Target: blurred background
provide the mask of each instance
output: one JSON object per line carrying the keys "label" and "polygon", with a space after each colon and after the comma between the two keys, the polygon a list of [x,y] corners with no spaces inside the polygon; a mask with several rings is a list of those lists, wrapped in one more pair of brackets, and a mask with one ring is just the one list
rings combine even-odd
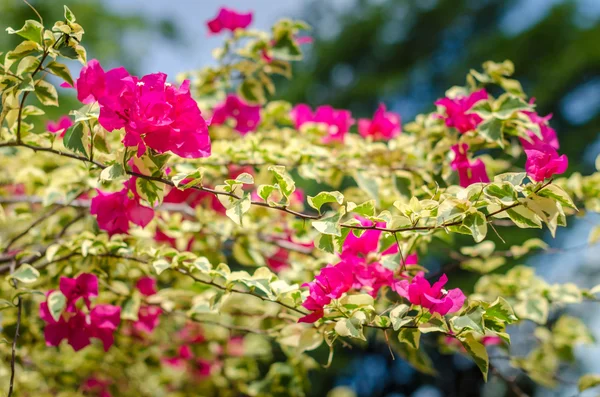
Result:
{"label": "blurred background", "polygon": [[[62,4],[68,4],[86,31],[83,43],[88,51],[88,58],[98,58],[106,68],[124,64],[134,75],[162,71],[173,77],[179,72],[199,68],[212,62],[211,50],[220,44],[221,36],[208,36],[205,22],[214,16],[221,5],[254,13],[254,28],[267,29],[280,17],[302,18],[313,26],[314,44],[304,47],[308,53],[305,61],[294,65],[295,79],[281,82],[278,97],[295,102],[305,102],[313,106],[324,104],[350,109],[355,117],[370,117],[380,101],[400,114],[405,124],[421,112],[432,110],[434,101],[453,85],[462,85],[469,68],[480,68],[482,61],[511,59],[515,65],[515,77],[521,81],[527,93],[536,98],[539,114],[553,113],[551,124],[558,132],[562,152],[570,156],[569,172],[591,173],[600,147],[600,0],[204,0],[29,0],[42,15],[47,25],[62,17]],[[398,358],[393,360],[385,343],[373,338],[366,347],[340,351],[331,368],[319,371],[312,380],[311,395],[339,397],[354,396],[409,397],[470,396],[508,397],[513,392],[494,376],[485,386],[479,372],[469,360],[459,356],[442,356],[431,350],[440,377],[434,378],[419,374]],[[600,246],[581,248],[590,230],[600,219],[586,214],[560,232],[555,240],[542,236],[555,249],[552,253],[533,256],[525,262],[550,282],[572,281],[582,288],[600,284]],[[35,17],[29,7],[17,0],[0,0],[2,27],[20,27],[24,20]],[[562,378],[575,381],[581,373],[600,372],[600,348],[588,348],[577,353],[578,365],[573,371],[561,374]],[[574,384],[566,384],[553,391],[537,389],[525,378],[509,371],[527,394],[541,396],[578,396]],[[600,312],[596,303],[587,303],[568,310],[582,318],[596,333],[600,328]],[[452,276],[468,291],[474,280],[473,275],[458,272]],[[535,235],[528,231],[507,237],[506,247]],[[0,38],[0,53],[16,45],[13,37],[2,34]],[[434,255],[425,262],[434,270],[449,259]],[[513,354],[526,355],[528,347],[526,341],[513,346]],[[514,329],[510,331],[517,342],[520,333],[533,331]],[[63,100],[63,110],[56,110],[56,117],[70,104]]]}

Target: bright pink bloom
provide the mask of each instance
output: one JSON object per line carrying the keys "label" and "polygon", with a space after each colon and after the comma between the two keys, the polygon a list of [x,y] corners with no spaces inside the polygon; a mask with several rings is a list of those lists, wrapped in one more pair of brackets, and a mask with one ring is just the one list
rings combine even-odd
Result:
{"label": "bright pink bloom", "polygon": [[89,377],[85,382],[82,387],[82,391],[87,392],[93,392],[95,396],[102,397],[112,397],[109,391],[109,385],[112,384],[108,381],[101,380],[95,377]]}
{"label": "bright pink bloom", "polygon": [[47,323],[44,329],[44,335],[47,346],[58,346],[63,339],[67,339],[68,343],[72,346],[75,351],[79,351],[90,344],[90,338],[87,321],[85,314],[80,311],[73,313],[69,313],[67,321],[63,315],[57,321],[53,318],[48,307],[47,302],[40,303],[40,318]]}
{"label": "bright pink bloom", "polygon": [[144,228],[154,217],[154,209],[140,205],[139,197],[135,188],[135,178],[131,178],[132,183],[126,183],[126,186],[132,186],[133,197],[130,196],[128,187],[114,193],[105,193],[97,189],[98,195],[91,200],[91,204],[90,213],[96,216],[99,228],[106,231],[111,235],[119,233],[127,234],[129,230],[129,221]]}
{"label": "bright pink bloom", "polygon": [[220,33],[221,31],[226,30],[233,31],[239,28],[243,29],[247,27],[251,24],[253,16],[253,12],[243,13],[239,13],[236,11],[228,8],[222,7],[215,18],[207,22],[207,25],[210,31],[214,34]]}
{"label": "bright pink bloom", "polygon": [[373,119],[358,119],[358,132],[365,138],[369,136],[376,140],[388,140],[401,133],[401,118],[397,113],[391,112],[387,112],[385,104],[380,104],[373,116]]}
{"label": "bright pink bloom", "polygon": [[314,281],[303,285],[309,287],[309,296],[302,305],[313,313],[299,319],[298,322],[314,322],[323,316],[323,307],[331,302],[331,299],[336,299],[340,297],[352,287],[353,281],[353,275],[350,267],[346,262],[341,262],[334,266],[330,265],[322,269],[319,275],[315,277]]}
{"label": "bright pink bloom", "polygon": [[271,269],[275,272],[279,272],[289,266],[288,259],[289,261],[289,251],[284,248],[279,247],[274,254],[266,259],[267,265]]}
{"label": "bright pink bloom", "polygon": [[[554,129],[550,127],[548,122],[552,116],[551,114],[543,117],[539,116],[536,112],[531,112],[525,111],[524,113],[530,118],[531,122],[537,124],[540,129],[542,138],[541,139],[531,131],[528,130],[527,133],[530,139],[529,141],[523,138],[519,138],[520,141],[524,149],[532,149],[541,144],[544,143],[548,144],[557,150],[560,148],[557,135]],[[529,103],[533,103],[533,99],[532,101]]]}
{"label": "bright pink bloom", "polygon": [[327,134],[323,139],[324,144],[333,141],[339,141],[343,142],[344,138],[350,127],[354,124],[354,120],[351,115],[351,112],[347,110],[341,110],[335,109],[328,105],[318,107],[314,114],[309,106],[305,104],[299,104],[293,108],[290,115],[297,129],[306,123],[310,122],[324,124],[327,128]]}
{"label": "bright pink bloom", "polygon": [[90,309],[90,298],[98,296],[98,280],[96,275],[88,273],[83,273],[75,278],[61,277],[59,284],[61,293],[66,297],[67,303],[67,308],[72,309],[80,298],[84,299],[86,306]]}
{"label": "bright pink bloom", "polygon": [[109,131],[124,128],[126,133],[123,142],[126,146],[137,146],[138,157],[145,153],[147,146],[160,153],[169,151],[181,157],[188,158],[209,157],[211,152],[211,147],[208,129],[195,100],[191,96],[189,89],[190,81],[184,81],[179,88],[166,82],[166,74],[158,73],[147,75],[140,79],[129,75],[124,68],[117,68],[106,73],[106,93],[98,99],[101,106],[99,120],[100,124]]}
{"label": "bright pink bloom", "polygon": [[447,291],[443,290],[443,286],[447,283],[448,280],[445,274],[437,282],[432,285],[422,276],[425,275],[421,272],[414,277],[410,283],[406,280],[402,280],[396,283],[395,288],[396,292],[401,296],[409,300],[414,305],[419,305],[433,313],[438,313],[442,315],[456,312],[461,309],[466,298],[462,291],[457,288]]}
{"label": "bright pink bloom", "polygon": [[90,322],[89,326],[90,336],[101,340],[105,351],[108,351],[114,342],[114,333],[119,325],[121,318],[121,308],[122,307],[104,304],[105,305],[97,305],[90,311]]}
{"label": "bright pink bloom", "polygon": [[159,325],[160,320],[160,316],[162,313],[162,309],[157,306],[142,305],[138,312],[138,319],[133,325],[134,329],[140,333],[151,334],[155,328]]}
{"label": "bright pink bloom", "polygon": [[64,136],[68,128],[70,128],[73,124],[72,120],[67,116],[62,116],[56,122],[52,121],[48,121],[46,125],[47,131],[57,134],[61,137]]}
{"label": "bright pink bloom", "polygon": [[527,156],[525,167],[528,174],[534,181],[540,182],[555,175],[564,173],[568,167],[568,159],[566,155],[559,156],[556,150],[550,144],[540,144],[530,149],[524,149]]}
{"label": "bright pink bloom", "polygon": [[202,358],[199,358],[195,360],[192,371],[193,371],[193,374],[202,378],[210,376],[210,375],[212,371],[212,364],[211,362],[207,360]]}
{"label": "bright pink bloom", "polygon": [[454,159],[451,163],[451,167],[458,172],[460,184],[463,187],[467,187],[474,183],[480,183],[478,182],[486,183],[490,181],[486,171],[485,165],[481,159],[477,159],[473,161],[470,161],[467,156],[468,145],[463,143],[454,145],[451,148],[455,155]]}
{"label": "bright pink bloom", "polygon": [[106,88],[106,78],[104,70],[96,59],[92,59],[81,69],[80,76],[75,83],[75,88],[77,91],[77,97],[80,102],[87,104],[97,101],[104,95]]}
{"label": "bright pink bloom", "polygon": [[435,102],[435,104],[445,108],[446,114],[443,118],[445,119],[445,122],[448,127],[454,127],[461,133],[465,133],[474,129],[483,121],[481,117],[474,113],[469,113],[469,110],[479,101],[488,99],[488,95],[484,88],[472,93],[468,96],[459,96],[453,99],[449,98],[442,98]]}
{"label": "bright pink bloom", "polygon": [[225,123],[227,119],[231,118],[235,120],[236,124],[234,128],[243,135],[249,132],[256,130],[260,122],[261,118],[260,111],[261,107],[258,105],[250,105],[234,94],[229,94],[224,102],[218,105],[214,109],[213,116],[211,121],[211,125],[221,125]]}
{"label": "bright pink bloom", "polygon": [[496,336],[484,336],[481,340],[481,341],[484,346],[488,346],[503,345],[504,341],[500,337]]}
{"label": "bright pink bloom", "polygon": [[156,294],[157,290],[157,281],[153,277],[145,276],[137,280],[136,287],[142,295],[146,296],[150,296]]}

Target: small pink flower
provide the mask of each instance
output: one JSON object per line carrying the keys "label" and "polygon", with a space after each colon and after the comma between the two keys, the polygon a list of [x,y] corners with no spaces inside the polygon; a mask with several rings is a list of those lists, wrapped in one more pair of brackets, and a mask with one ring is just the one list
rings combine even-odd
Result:
{"label": "small pink flower", "polygon": [[481,340],[482,344],[485,346],[490,346],[503,345],[504,341],[500,337],[496,336],[484,336]]}
{"label": "small pink flower", "polygon": [[353,281],[353,276],[350,266],[345,262],[341,262],[334,266],[330,265],[322,269],[319,275],[315,277],[314,281],[303,285],[309,287],[309,296],[302,305],[302,306],[314,313],[312,313],[299,319],[298,322],[314,322],[323,316],[323,307],[331,302],[331,299],[336,299],[340,297],[352,287]]}
{"label": "small pink flower", "polygon": [[335,109],[328,105],[318,107],[314,114],[309,106],[305,104],[299,104],[293,108],[290,115],[297,129],[308,122],[319,123],[325,126],[328,134],[323,139],[324,144],[333,141],[338,141],[343,142],[345,136],[355,121],[352,117],[350,111]]}
{"label": "small pink flower", "polygon": [[157,281],[153,277],[145,276],[137,280],[136,287],[142,295],[146,296],[150,296],[156,294],[157,290]]}
{"label": "small pink flower", "polygon": [[101,340],[105,351],[108,351],[114,342],[114,333],[119,325],[120,324],[121,308],[122,307],[105,304],[101,305],[97,305],[90,311],[90,325],[89,323],[90,336]]}
{"label": "small pink flower", "polygon": [[82,69],[80,73],[80,77],[76,80],[75,85],[77,92],[77,97],[80,102],[87,104],[97,101],[104,95],[106,88],[106,78],[104,70],[96,59],[92,59]]}
{"label": "small pink flower", "polygon": [[82,390],[85,392],[92,392],[99,397],[112,397],[109,391],[109,387],[111,382],[103,380],[97,378],[92,376],[92,377],[88,378],[83,385]]}
{"label": "small pink flower", "polygon": [[80,311],[69,314],[67,321],[64,315],[60,317],[58,321],[53,318],[48,307],[47,302],[40,303],[40,318],[47,323],[44,329],[44,335],[47,346],[58,346],[63,339],[67,339],[68,343],[72,346],[75,351],[79,351],[90,344],[90,338],[87,321],[85,314]]}
{"label": "small pink flower", "polygon": [[90,309],[90,298],[98,296],[98,280],[96,275],[88,273],[83,273],[75,278],[61,277],[59,282],[60,290],[67,300],[67,308],[74,308],[75,304],[80,298],[84,299],[86,306]]}
{"label": "small pink flower", "polygon": [[134,322],[133,326],[136,331],[140,333],[151,334],[154,330],[160,323],[160,316],[162,313],[162,309],[157,306],[142,305],[138,312],[138,320]]}
{"label": "small pink flower", "polygon": [[556,150],[550,144],[540,144],[530,149],[524,149],[527,156],[525,167],[528,174],[534,181],[540,182],[555,175],[564,173],[568,167],[568,159],[566,155],[559,156]]}
{"label": "small pink flower", "polygon": [[234,31],[239,28],[243,29],[247,27],[251,24],[253,17],[253,12],[243,13],[239,13],[236,11],[228,8],[222,7],[215,18],[207,22],[207,25],[211,33],[216,34],[224,30]]}
{"label": "small pink flower", "polygon": [[61,137],[64,136],[68,128],[70,128],[73,124],[72,120],[67,116],[62,116],[56,122],[52,121],[48,121],[46,125],[47,131],[57,134]]}
{"label": "small pink flower", "polygon": [[463,143],[454,145],[451,148],[455,155],[454,159],[451,163],[451,167],[458,172],[459,176],[460,186],[467,187],[474,183],[480,183],[478,182],[486,183],[490,181],[486,171],[485,165],[481,159],[477,159],[473,161],[470,161],[467,156],[468,145]]}
{"label": "small pink flower", "polygon": [[447,283],[448,280],[445,274],[437,282],[432,285],[424,278],[424,274],[421,272],[414,277],[410,283],[406,280],[401,280],[395,284],[394,289],[401,296],[407,299],[414,305],[419,305],[433,313],[438,313],[442,315],[459,311],[462,307],[466,298],[462,291],[458,288],[447,291],[443,290],[443,286]]}
{"label": "small pink flower", "polygon": [[148,207],[142,206],[139,201],[140,200],[135,189],[135,178],[132,178],[133,183],[128,183],[125,185],[133,187],[131,198],[129,193],[130,189],[126,187],[120,191],[113,193],[105,193],[97,189],[98,195],[91,200],[91,204],[90,213],[96,216],[99,228],[106,231],[111,235],[120,233],[127,234],[129,230],[129,221],[144,228],[154,217],[154,210]]}
{"label": "small pink flower", "polygon": [[[530,139],[519,138],[520,141],[524,149],[532,149],[541,144],[544,143],[548,144],[557,150],[560,148],[557,135],[554,129],[550,127],[548,121],[552,118],[552,114],[542,117],[535,112],[524,111],[523,113],[527,115],[530,118],[531,122],[537,124],[540,129],[541,135],[541,139],[532,131],[526,131]],[[529,102],[533,104],[534,100],[533,99]]]}
{"label": "small pink flower", "polygon": [[401,133],[401,118],[397,113],[391,112],[387,112],[384,104],[380,104],[372,119],[358,119],[358,132],[365,138],[369,136],[376,140],[388,140]]}
{"label": "small pink flower", "polygon": [[472,93],[468,96],[459,96],[453,99],[449,98],[442,98],[435,102],[435,104],[445,108],[446,115],[444,116],[445,122],[448,127],[454,127],[461,133],[465,133],[474,129],[483,121],[480,116],[474,113],[469,113],[469,110],[479,101],[488,99],[488,95],[484,88]]}
{"label": "small pink flower", "polygon": [[250,105],[234,94],[229,94],[224,102],[214,108],[213,116],[211,121],[211,125],[222,125],[230,118],[234,119],[236,123],[234,129],[244,135],[249,132],[256,130],[260,122],[261,118],[260,111],[261,107],[257,105]]}

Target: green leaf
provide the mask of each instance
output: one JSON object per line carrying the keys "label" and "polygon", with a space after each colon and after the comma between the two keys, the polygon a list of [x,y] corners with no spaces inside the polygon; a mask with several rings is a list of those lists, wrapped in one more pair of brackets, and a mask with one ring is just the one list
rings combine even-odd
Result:
{"label": "green leaf", "polygon": [[52,61],[44,68],[56,76],[60,77],[72,86],[74,86],[74,82],[72,77],[70,71],[67,66],[63,64],[56,61]]}
{"label": "green leaf", "polygon": [[497,109],[493,115],[499,119],[505,120],[511,118],[513,114],[520,111],[533,110],[532,105],[528,104],[526,101],[521,98],[506,94],[500,97],[496,102]]}
{"label": "green leaf", "polygon": [[[198,168],[190,173],[179,173],[173,176],[171,180],[178,189],[183,190],[201,184],[203,179],[204,172],[204,168]],[[187,181],[182,185],[181,187],[183,181]]]}
{"label": "green leaf", "polygon": [[498,175],[497,174],[494,178],[494,182],[507,182],[515,186],[520,186],[527,175],[527,173],[526,172],[514,173],[510,172],[512,173],[505,173]]}
{"label": "green leaf", "polygon": [[33,56],[25,56],[19,63],[17,69],[17,75],[21,76],[25,74],[32,73],[39,65],[40,60],[37,57]]}
{"label": "green leaf", "polygon": [[347,206],[348,212],[352,212],[364,216],[374,216],[375,212],[375,200],[369,200],[357,206],[355,203],[349,202]]}
{"label": "green leaf", "polygon": [[435,313],[428,321],[424,323],[419,325],[418,327],[421,333],[428,333],[435,332],[448,333],[448,327],[444,318],[442,318],[439,314]]}
{"label": "green leaf", "polygon": [[53,85],[48,82],[44,80],[39,80],[35,82],[35,93],[37,98],[43,105],[48,106],[59,106],[58,98],[58,94],[56,89]]}
{"label": "green leaf", "polygon": [[507,210],[506,212],[510,219],[520,228],[541,228],[541,221],[535,213],[529,209],[523,206],[518,206]]}
{"label": "green leaf", "polygon": [[402,328],[398,334],[398,338],[401,343],[407,344],[414,349],[418,349],[419,348],[421,332],[416,328]]}
{"label": "green leaf", "polygon": [[333,191],[331,192],[321,192],[314,196],[308,196],[307,201],[310,206],[320,212],[322,206],[327,203],[334,203],[336,202],[341,205],[344,200],[343,194],[338,191]]}
{"label": "green leaf", "polygon": [[357,171],[354,176],[354,178],[360,189],[368,193],[371,198],[375,200],[376,206],[380,206],[379,189],[379,185],[376,178],[367,175],[359,171]]}
{"label": "green leaf", "polygon": [[503,135],[503,122],[496,118],[492,118],[479,125],[478,128],[479,134],[487,141],[497,143],[500,147],[504,148]]}
{"label": "green leaf", "polygon": [[100,180],[102,181],[106,181],[115,180],[126,175],[125,170],[122,164],[120,163],[116,163],[104,169],[100,174]]}
{"label": "green leaf", "polygon": [[486,382],[489,368],[489,360],[487,352],[484,345],[475,339],[472,333],[468,333],[462,335],[458,338],[467,352],[481,371]]}
{"label": "green leaf", "polygon": [[24,283],[32,283],[36,281],[40,275],[39,271],[29,264],[22,264],[15,272],[11,274],[8,278],[12,278]]}
{"label": "green leaf", "polygon": [[595,387],[600,386],[600,375],[598,374],[587,374],[582,376],[581,376],[578,382],[578,387],[580,392],[582,392],[588,389]]}
{"label": "green leaf", "polygon": [[77,123],[70,127],[66,132],[63,138],[63,144],[69,149],[75,152],[79,152],[87,156],[86,150],[84,146],[83,141],[84,128],[82,123]]}
{"label": "green leaf", "polygon": [[59,291],[53,291],[48,295],[47,302],[48,308],[52,317],[55,321],[59,321],[63,311],[66,306],[66,297]]}
{"label": "green leaf", "polygon": [[171,268],[171,263],[164,259],[158,259],[154,261],[153,260],[152,265],[158,275],[159,275],[165,270]]}
{"label": "green leaf", "polygon": [[41,43],[42,39],[42,32],[44,28],[40,22],[33,20],[27,20],[22,28],[16,31],[9,27],[5,30],[10,34],[16,34],[26,39],[37,43]]}
{"label": "green leaf", "polygon": [[413,317],[406,317],[406,316],[410,309],[410,306],[404,304],[400,304],[390,311],[389,316],[394,330],[397,331],[403,326],[413,321]]}
{"label": "green leaf", "polygon": [[122,308],[121,315],[121,319],[124,320],[134,321],[138,321],[139,317],[138,315],[141,303],[140,294],[136,293],[124,301]]}
{"label": "green leaf", "polygon": [[162,183],[142,178],[136,178],[136,186],[137,192],[140,197],[146,201],[151,205],[161,204],[164,194],[164,184]]}
{"label": "green leaf", "polygon": [[475,242],[481,242],[485,237],[487,233],[487,220],[484,214],[480,212],[476,212],[474,213],[470,213],[464,218],[463,222],[463,226],[467,227],[470,230]]}
{"label": "green leaf", "polygon": [[238,200],[226,211],[226,215],[237,224],[241,226],[242,224],[242,218],[245,213],[251,208],[251,200],[249,195],[245,194],[242,198]]}
{"label": "green leaf", "polygon": [[318,231],[323,234],[337,236],[341,236],[340,220],[341,216],[338,212],[336,214],[330,217],[317,221],[312,221],[312,226]]}
{"label": "green leaf", "polygon": [[339,336],[347,336],[363,340],[366,340],[363,334],[362,326],[357,319],[353,318],[343,318],[338,321],[335,326],[335,330]]}
{"label": "green leaf", "polygon": [[335,247],[333,240],[333,236],[329,235],[321,234],[316,237],[315,241],[315,245],[318,249],[328,253],[332,254],[336,252]]}
{"label": "green leaf", "polygon": [[64,6],[64,16],[67,22],[72,23],[76,22],[76,20],[75,16],[71,10],[65,5]]}
{"label": "green leaf", "polygon": [[503,182],[501,183],[494,183],[490,184],[484,188],[484,194],[491,198],[497,199],[498,203],[504,205],[511,205],[517,201],[517,194],[514,189],[513,185],[507,182]]}
{"label": "green leaf", "polygon": [[261,104],[265,103],[266,99],[263,86],[258,80],[254,78],[246,77],[239,87],[238,92],[242,98],[249,102],[253,104]]}
{"label": "green leaf", "polygon": [[283,196],[287,198],[294,192],[295,188],[295,183],[291,176],[286,172],[286,168],[283,166],[269,166],[268,170],[274,173],[277,183]]}
{"label": "green leaf", "polygon": [[530,296],[514,305],[514,309],[518,317],[522,319],[528,319],[533,321],[539,324],[544,324],[547,322],[549,311],[549,305],[548,301],[544,298],[540,296]]}
{"label": "green leaf", "polygon": [[287,61],[300,60],[302,59],[302,53],[300,47],[296,43],[293,37],[292,32],[288,30],[277,38],[276,37],[275,42],[272,47],[273,56],[278,59]]}
{"label": "green leaf", "polygon": [[536,193],[540,196],[550,198],[555,200],[567,207],[577,210],[577,208],[568,194],[560,187],[554,184],[549,184],[543,189]]}
{"label": "green leaf", "polygon": [[510,324],[518,320],[514,313],[513,309],[507,301],[503,297],[498,297],[490,306],[485,309],[484,317],[503,321]]}
{"label": "green leaf", "polygon": [[239,182],[245,184],[254,184],[254,179],[252,175],[248,173],[242,173],[236,177],[234,181]]}
{"label": "green leaf", "polygon": [[476,307],[465,314],[452,318],[451,321],[454,327],[459,330],[465,329],[470,329],[484,335],[484,325],[483,318],[484,310],[480,307]]}
{"label": "green leaf", "polygon": [[261,197],[265,202],[269,203],[269,198],[274,191],[278,190],[279,189],[275,186],[271,185],[260,185],[257,192],[260,198]]}
{"label": "green leaf", "polygon": [[460,267],[465,270],[474,271],[482,274],[486,274],[502,266],[506,263],[506,258],[502,257],[489,257],[481,259],[479,258],[473,258],[460,263]]}

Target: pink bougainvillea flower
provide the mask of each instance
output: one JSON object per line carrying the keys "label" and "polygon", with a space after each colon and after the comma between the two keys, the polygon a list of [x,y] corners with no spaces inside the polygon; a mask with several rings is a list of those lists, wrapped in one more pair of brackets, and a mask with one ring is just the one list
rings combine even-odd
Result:
{"label": "pink bougainvillea flower", "polygon": [[476,91],[467,96],[458,96],[452,99],[447,97],[437,100],[435,104],[445,108],[445,115],[443,117],[447,126],[456,128],[461,133],[465,133],[473,130],[483,121],[480,116],[474,113],[469,113],[469,110],[479,101],[488,99],[488,95],[484,88],[480,90]]}
{"label": "pink bougainvillea flower", "polygon": [[419,305],[433,313],[438,313],[442,315],[456,312],[461,309],[466,298],[462,291],[457,288],[447,291],[443,290],[443,286],[449,281],[444,273],[437,282],[432,285],[424,278],[424,274],[420,272],[409,282],[406,280],[401,280],[395,284],[395,291],[401,296],[409,300],[414,305]]}
{"label": "pink bougainvillea flower", "polygon": [[114,342],[114,333],[119,325],[121,318],[121,307],[105,304],[101,305],[97,305],[90,311],[90,319],[89,330],[90,336],[101,340],[105,351],[108,351]]}
{"label": "pink bougainvillea flower", "polygon": [[101,397],[112,397],[109,391],[109,387],[111,383],[109,381],[101,380],[95,377],[89,377],[85,382],[82,387],[82,391],[87,392],[93,392],[96,396]]}
{"label": "pink bougainvillea flower", "polygon": [[138,320],[134,322],[133,326],[135,330],[141,333],[151,334],[155,328],[159,325],[160,321],[160,316],[162,313],[162,309],[157,306],[142,305],[138,312]]}
{"label": "pink bougainvillea flower", "polygon": [[69,309],[74,308],[75,304],[80,298],[84,299],[86,306],[90,309],[90,298],[98,296],[98,280],[96,275],[88,273],[83,273],[75,278],[61,277],[59,282],[60,290],[67,300],[67,308]]}
{"label": "pink bougainvillea flower", "polygon": [[179,88],[166,82],[166,74],[162,73],[149,74],[140,79],[129,75],[122,67],[106,72],[106,92],[98,99],[100,104],[99,123],[109,131],[124,128],[126,133],[122,143],[129,147],[137,147],[138,157],[145,153],[147,146],[160,153],[169,151],[183,158],[196,158],[210,156],[211,148],[207,125],[201,114],[196,102],[191,96],[189,89],[190,81],[184,81]]}
{"label": "pink bougainvillea flower", "polygon": [[504,341],[500,337],[496,336],[484,336],[481,340],[482,344],[485,346],[490,346],[503,345]]}
{"label": "pink bougainvillea flower", "polygon": [[527,156],[525,167],[528,174],[534,181],[540,182],[555,175],[564,173],[568,167],[568,159],[566,155],[559,156],[556,150],[551,145],[542,143],[530,149],[524,149]]}
{"label": "pink bougainvillea flower", "polygon": [[468,159],[467,155],[468,145],[463,143],[454,145],[451,148],[455,155],[454,159],[451,163],[451,167],[458,172],[460,184],[463,187],[467,187],[474,183],[485,183],[490,182],[485,166],[485,165],[481,159],[477,159],[472,161]]}
{"label": "pink bougainvillea flower", "polygon": [[244,13],[240,13],[232,9],[222,7],[215,18],[207,22],[207,25],[211,33],[216,34],[224,30],[234,31],[239,28],[243,29],[247,27],[251,24],[253,17],[253,12]]}
{"label": "pink bougainvillea flower", "polygon": [[229,94],[224,102],[218,105],[214,109],[213,116],[211,121],[211,125],[222,125],[230,118],[234,119],[236,123],[234,129],[244,135],[249,132],[256,130],[260,122],[261,118],[260,111],[261,107],[258,105],[250,105],[234,94]]}
{"label": "pink bougainvillea flower", "polygon": [[328,105],[318,107],[314,113],[308,105],[304,104],[299,104],[293,108],[290,115],[297,129],[308,122],[319,123],[325,126],[328,134],[322,139],[325,144],[332,141],[343,141],[346,134],[354,123],[352,116],[350,111],[335,109]]}
{"label": "pink bougainvillea flower", "polygon": [[340,297],[352,287],[353,281],[352,268],[345,262],[340,262],[334,266],[330,265],[322,269],[319,275],[315,277],[314,281],[303,285],[309,287],[309,295],[302,306],[314,313],[312,313],[299,319],[298,322],[314,322],[323,316],[323,307],[331,302],[331,299],[336,299]]}
{"label": "pink bougainvillea flower", "polygon": [[358,131],[362,137],[371,137],[376,140],[388,140],[401,133],[401,118],[397,113],[391,112],[387,112],[384,104],[380,104],[378,108],[374,114],[372,119],[358,119]]}
{"label": "pink bougainvillea flower", "polygon": [[106,75],[100,64],[96,59],[92,59],[82,69],[79,77],[75,82],[75,88],[77,91],[77,97],[80,102],[87,104],[97,101],[104,95],[106,88]]}
{"label": "pink bougainvillea flower", "polygon": [[142,295],[146,296],[150,296],[156,294],[157,290],[157,281],[153,277],[146,276],[139,278],[136,283],[136,287]]}
{"label": "pink bougainvillea flower", "polygon": [[[98,195],[91,200],[91,204],[90,213],[96,216],[99,228],[106,231],[111,235],[119,233],[128,233],[129,229],[129,221],[144,228],[154,217],[154,209],[141,205],[135,187],[134,177],[131,183],[127,183],[125,188],[120,191],[113,193],[105,193],[97,189]],[[133,186],[131,198],[130,189],[126,186]]]}
{"label": "pink bougainvillea flower", "polygon": [[541,138],[536,135],[533,131],[526,131],[530,139],[519,138],[520,141],[524,149],[532,149],[543,143],[548,144],[558,151],[560,146],[558,140],[556,132],[553,128],[550,127],[548,122],[552,116],[551,114],[543,117],[539,116],[536,112],[532,112],[524,111],[523,113],[527,115],[530,118],[531,122],[537,124],[540,129]]}
{"label": "pink bougainvillea flower", "polygon": [[[85,314],[79,311],[70,314],[67,321],[62,315],[57,321],[53,318],[46,302],[40,303],[40,317],[46,324],[44,331],[44,335],[47,346],[58,346],[63,339],[67,339],[68,343],[72,346],[75,351],[79,351],[90,344],[90,338],[87,321]],[[48,295],[53,292],[49,291]]]}
{"label": "pink bougainvillea flower", "polygon": [[67,116],[62,116],[56,121],[48,121],[46,125],[47,131],[57,134],[62,138],[69,127],[70,128],[73,124],[72,120]]}

